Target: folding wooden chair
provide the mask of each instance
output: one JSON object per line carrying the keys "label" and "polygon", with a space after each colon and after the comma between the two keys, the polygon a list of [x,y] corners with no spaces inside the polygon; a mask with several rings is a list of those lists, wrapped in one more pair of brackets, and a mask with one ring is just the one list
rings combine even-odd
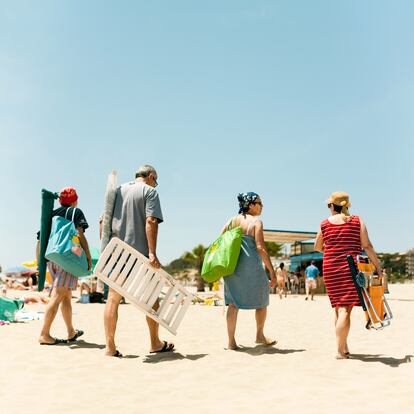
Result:
{"label": "folding wooden chair", "polygon": [[[153,268],[149,263],[149,259],[118,238],[112,238],[102,253],[95,269],[95,273],[99,279],[108,285],[121,295],[127,299],[140,310],[175,335],[180,324],[194,296],[181,286],[173,277],[163,270]],[[162,299],[158,310],[154,310],[153,306],[162,295]]]}

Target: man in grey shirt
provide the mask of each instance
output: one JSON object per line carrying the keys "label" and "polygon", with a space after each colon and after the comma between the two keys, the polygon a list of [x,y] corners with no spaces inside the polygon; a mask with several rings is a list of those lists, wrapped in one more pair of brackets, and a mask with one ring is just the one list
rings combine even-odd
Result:
{"label": "man in grey shirt", "polygon": [[[148,165],[143,165],[137,171],[135,181],[121,185],[117,190],[112,223],[112,236],[119,238],[144,255],[148,257],[153,267],[159,268],[160,264],[156,254],[156,246],[158,230],[158,226],[163,220],[159,198],[156,190],[157,182],[157,174],[155,169]],[[110,288],[105,308],[104,317],[106,340],[106,355],[120,357],[122,356],[115,346],[115,335],[118,312],[118,307],[122,297]],[[159,324],[147,316],[147,322],[149,329],[151,344],[150,353],[173,351],[174,344],[159,340]],[[158,309],[159,304],[157,300],[154,309]]]}

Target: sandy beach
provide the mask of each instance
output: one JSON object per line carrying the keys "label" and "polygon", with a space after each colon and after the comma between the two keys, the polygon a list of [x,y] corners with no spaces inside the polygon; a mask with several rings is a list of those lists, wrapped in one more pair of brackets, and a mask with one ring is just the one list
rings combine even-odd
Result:
{"label": "sandy beach", "polygon": [[[86,333],[76,344],[50,347],[38,345],[37,340],[41,325],[39,320],[0,327],[1,374],[0,379],[0,411],[5,414],[22,413],[159,413],[166,412],[197,413],[359,413],[375,414],[388,413],[412,413],[414,409],[414,328],[414,285],[391,285],[389,302],[394,313],[392,325],[382,331],[366,331],[361,308],[353,310],[350,340],[351,360],[335,361],[335,341],[333,327],[333,313],[326,296],[317,296],[314,302],[304,301],[304,296],[294,295],[282,300],[271,294],[266,335],[277,338],[278,344],[274,347],[256,346],[254,342],[254,311],[240,311],[237,334],[238,341],[243,348],[236,352],[226,350],[226,326],[221,307],[195,305],[190,308],[175,338],[163,329],[161,338],[175,341],[176,352],[163,354],[148,354],[148,337],[144,316],[130,304],[121,305],[117,337],[118,348],[126,357],[121,359],[104,357],[103,304],[74,304],[74,325]],[[66,336],[63,321],[59,313],[51,332],[58,337]],[[46,305],[26,305],[25,309],[43,311]],[[18,296],[22,292],[8,291],[9,297]]]}

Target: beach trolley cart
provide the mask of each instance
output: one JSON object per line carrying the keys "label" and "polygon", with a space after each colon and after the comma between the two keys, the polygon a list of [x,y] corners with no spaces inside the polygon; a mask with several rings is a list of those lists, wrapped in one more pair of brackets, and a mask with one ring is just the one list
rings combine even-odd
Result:
{"label": "beach trolley cart", "polygon": [[[153,268],[149,263],[149,259],[124,242],[117,238],[112,238],[102,253],[95,269],[95,273],[100,280],[108,285],[121,295],[127,299],[140,310],[175,335],[180,324],[189,306],[192,302],[193,295],[179,285],[173,277],[163,270]],[[154,310],[153,306],[160,297],[162,298],[158,310]]]}
{"label": "beach trolley cart", "polygon": [[355,286],[367,320],[366,329],[381,329],[390,325],[390,322],[393,317],[392,312],[384,295],[385,287],[385,282],[384,278],[374,274],[374,267],[369,261],[368,257],[358,256],[356,265],[352,255],[348,255],[347,259],[351,272]]}

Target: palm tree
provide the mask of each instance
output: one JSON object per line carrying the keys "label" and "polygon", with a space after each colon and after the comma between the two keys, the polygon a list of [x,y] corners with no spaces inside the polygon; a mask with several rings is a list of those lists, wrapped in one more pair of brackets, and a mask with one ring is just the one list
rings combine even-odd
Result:
{"label": "palm tree", "polygon": [[201,271],[204,259],[205,253],[207,248],[200,244],[194,248],[191,252],[185,252],[181,258],[184,260],[189,262],[193,264],[197,271],[196,277],[197,283],[197,291],[199,292],[204,291],[205,283],[201,276]]}
{"label": "palm tree", "polygon": [[283,254],[282,250],[284,245],[280,243],[269,242],[265,242],[266,249],[268,250],[268,253],[270,257],[278,257],[282,255]]}

